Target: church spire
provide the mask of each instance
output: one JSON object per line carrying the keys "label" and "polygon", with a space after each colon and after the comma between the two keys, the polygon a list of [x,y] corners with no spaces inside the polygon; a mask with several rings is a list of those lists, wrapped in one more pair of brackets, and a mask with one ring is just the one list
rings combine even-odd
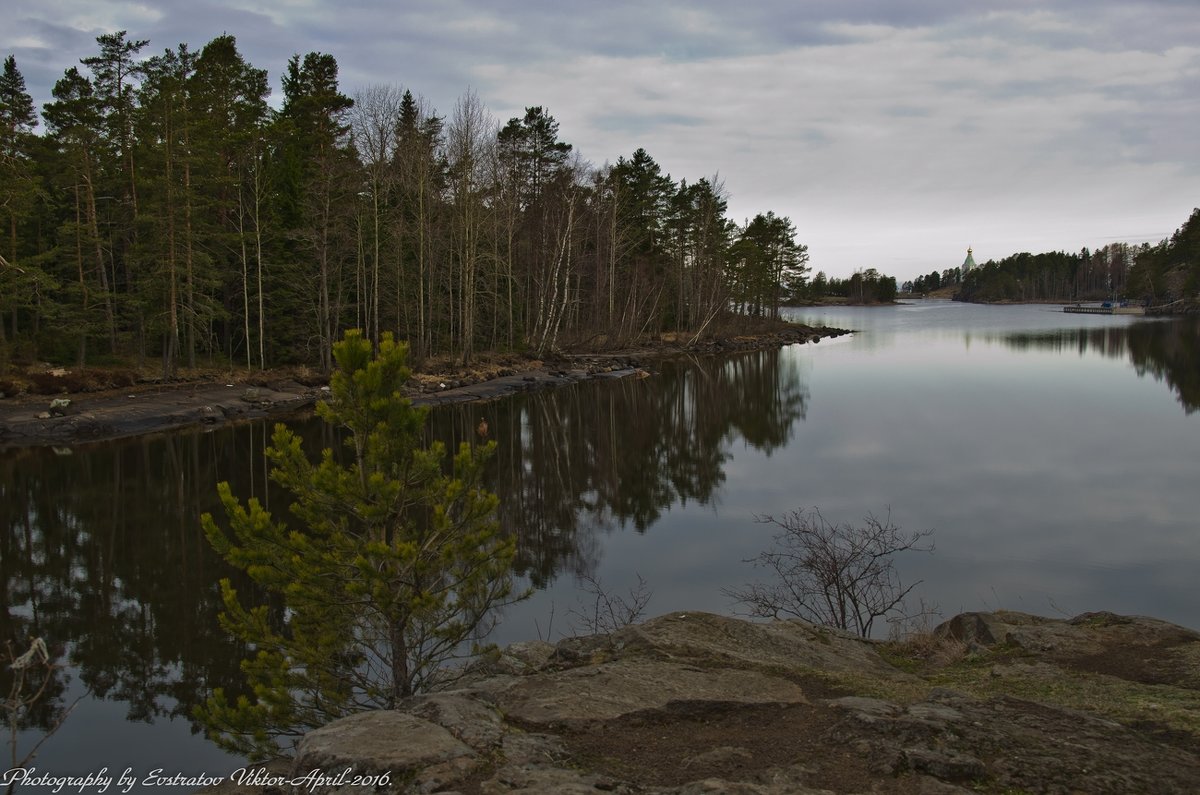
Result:
{"label": "church spire", "polygon": [[976,264],[973,258],[973,252],[971,247],[968,247],[966,258],[961,266],[962,274],[965,277],[970,270],[976,267]]}

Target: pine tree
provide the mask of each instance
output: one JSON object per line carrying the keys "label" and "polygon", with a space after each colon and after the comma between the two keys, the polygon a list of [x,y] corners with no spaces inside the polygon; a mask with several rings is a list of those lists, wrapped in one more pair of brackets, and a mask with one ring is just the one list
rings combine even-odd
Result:
{"label": "pine tree", "polygon": [[[112,260],[111,239],[102,234],[99,204],[100,165],[105,158],[106,146],[101,131],[102,115],[92,83],[72,66],[55,85],[53,91],[54,101],[44,105],[44,115],[51,138],[55,143],[63,172],[60,186],[70,197],[72,212],[58,232],[65,258],[71,257],[71,270],[76,288],[67,312],[70,326],[79,332],[79,364],[84,364],[89,335],[101,332],[107,339],[110,351],[115,353],[117,345],[117,319],[114,305],[115,269],[111,270]],[[103,308],[103,318],[95,317],[97,307]]]}
{"label": "pine tree", "polygon": [[[303,339],[316,339],[322,372],[329,372],[333,365],[329,353],[341,322],[346,290],[342,266],[356,256],[356,240],[350,228],[354,199],[360,185],[355,183],[355,161],[348,144],[348,115],[354,101],[339,91],[337,61],[332,55],[310,52],[302,58],[293,56],[282,79],[284,100],[280,115],[276,185],[281,221],[297,245],[288,253],[297,266],[291,274],[279,273],[273,303],[296,317],[316,317],[316,328],[294,328],[297,347]],[[311,309],[299,302],[312,301]]]}
{"label": "pine tree", "polygon": [[[540,106],[527,107],[524,118],[513,117],[497,134],[497,146],[500,165],[498,179],[510,206],[506,245],[506,285],[508,296],[508,337],[512,339],[514,325],[523,325],[526,339],[536,351],[550,350],[563,321],[564,307],[570,302],[568,285],[573,273],[569,266],[578,215],[576,207],[578,192],[569,158],[573,146],[558,139],[559,123]],[[518,286],[517,297],[513,297],[514,286]]]}
{"label": "pine tree", "polygon": [[231,698],[220,688],[197,714],[217,742],[226,748],[258,759],[279,754],[279,743],[336,718],[365,709],[394,707],[399,700],[434,686],[451,675],[445,666],[486,629],[491,609],[511,600],[515,541],[501,534],[495,515],[498,499],[479,485],[482,469],[496,445],[460,446],[449,475],[443,469],[443,445],[420,446],[426,411],[412,406],[398,391],[408,376],[405,346],[384,335],[374,358],[368,341],[356,330],[335,346],[331,400],[317,408],[324,421],[347,432],[348,464],[339,463],[332,449],[325,449],[319,463],[310,463],[295,432],[277,424],[268,454],[273,464],[273,479],[292,493],[297,528],[276,521],[253,498],[244,506],[223,482],[218,488],[231,530],[226,533],[209,514],[202,517],[206,533],[216,550],[285,606],[285,619],[274,622],[267,606],[245,607],[228,580],[222,581],[225,629],[257,652],[242,664],[253,697]]}
{"label": "pine tree", "polygon": [[[0,78],[0,218],[5,221],[3,228],[4,243],[0,248],[0,347],[6,342],[5,329],[6,309],[12,307],[14,334],[17,325],[15,319],[21,294],[27,292],[28,286],[40,280],[40,273],[30,267],[17,265],[22,253],[18,245],[18,227],[30,213],[37,197],[37,185],[32,155],[33,133],[37,118],[32,99],[27,92],[23,76],[16,66],[15,57],[10,55],[5,59]],[[0,358],[6,354],[6,350],[0,350]]]}
{"label": "pine tree", "polygon": [[263,281],[264,232],[268,187],[265,173],[268,81],[266,71],[254,68],[238,53],[235,37],[223,34],[205,45],[198,58],[187,90],[194,117],[191,150],[194,162],[193,177],[197,202],[197,227],[203,230],[206,246],[210,251],[223,305],[215,313],[230,318],[221,331],[221,348],[234,354],[239,348],[249,368],[257,352],[261,367],[265,341]]}
{"label": "pine tree", "polygon": [[190,129],[193,123],[187,95],[188,81],[195,68],[196,56],[182,43],[177,50],[169,50],[141,64],[142,83],[139,89],[138,139],[141,168],[138,174],[140,202],[139,225],[151,234],[142,234],[130,257],[136,265],[134,285],[149,330],[161,335],[163,377],[174,376],[183,344],[189,353],[188,366],[194,366],[194,345],[197,324],[210,313],[199,309],[197,298],[198,253],[195,243],[195,197],[191,178],[194,160]]}
{"label": "pine tree", "polygon": [[32,98],[27,92],[24,78],[16,65],[15,57],[10,55],[5,59],[0,78],[0,217],[6,217],[8,221],[4,229],[8,238],[2,252],[11,263],[17,259],[17,225],[32,203],[35,191],[31,149],[33,134],[37,119]]}

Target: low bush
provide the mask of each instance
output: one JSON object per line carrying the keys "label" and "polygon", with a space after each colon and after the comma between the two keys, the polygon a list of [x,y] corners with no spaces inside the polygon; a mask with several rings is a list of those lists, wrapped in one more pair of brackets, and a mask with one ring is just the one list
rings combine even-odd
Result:
{"label": "low bush", "polygon": [[62,375],[44,372],[42,373],[29,373],[26,377],[30,384],[30,392],[34,394],[49,395],[85,391],[88,384],[88,378],[80,373],[67,372]]}

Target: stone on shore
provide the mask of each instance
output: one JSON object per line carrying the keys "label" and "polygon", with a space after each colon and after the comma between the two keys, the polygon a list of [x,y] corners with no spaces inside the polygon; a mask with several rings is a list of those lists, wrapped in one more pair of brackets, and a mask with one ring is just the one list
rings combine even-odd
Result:
{"label": "stone on shore", "polygon": [[[1152,619],[1096,613],[1065,621],[1009,612],[963,614],[916,643],[880,643],[799,621],[759,623],[702,613],[669,614],[610,634],[514,645],[469,671],[456,690],[413,697],[398,710],[364,713],[337,721],[306,736],[291,769],[295,792],[500,793],[744,793],[758,795],[870,792],[939,794],[979,792],[1195,793],[1200,772],[1200,633]],[[313,770],[388,778],[372,787],[312,787],[305,777]]]}

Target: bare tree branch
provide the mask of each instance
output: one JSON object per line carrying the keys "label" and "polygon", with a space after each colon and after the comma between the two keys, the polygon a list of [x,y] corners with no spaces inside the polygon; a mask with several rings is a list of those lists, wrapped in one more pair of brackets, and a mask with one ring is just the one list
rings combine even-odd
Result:
{"label": "bare tree branch", "polygon": [[904,585],[895,570],[893,556],[904,551],[932,551],[931,530],[906,533],[892,521],[890,509],[883,520],[869,513],[860,525],[830,523],[815,509],[791,511],[780,519],[770,516],[755,517],[757,521],[778,526],[774,548],[746,561],[774,573],[774,582],[752,583],[742,588],[724,589],[725,594],[748,606],[749,615],[768,618],[793,617],[854,632],[868,638],[878,617],[904,617],[904,601],[921,581]]}
{"label": "bare tree branch", "polygon": [[628,598],[609,591],[598,578],[585,574],[580,576],[583,591],[590,599],[590,605],[581,596],[579,609],[570,609],[569,614],[578,620],[581,628],[588,634],[610,633],[627,626],[638,623],[642,618],[653,592],[641,575],[637,574],[637,583],[628,590]]}

